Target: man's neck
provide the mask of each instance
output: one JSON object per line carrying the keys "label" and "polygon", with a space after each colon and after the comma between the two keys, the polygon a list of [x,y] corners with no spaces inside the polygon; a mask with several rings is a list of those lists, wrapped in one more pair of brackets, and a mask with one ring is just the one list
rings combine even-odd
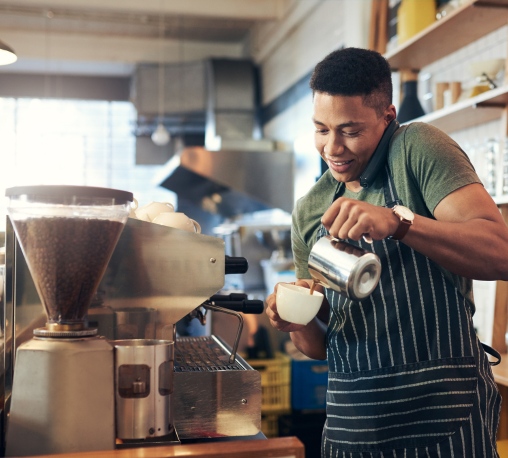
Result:
{"label": "man's neck", "polygon": [[345,183],[346,188],[350,191],[356,193],[360,192],[363,189],[360,183],[360,180],[357,180],[353,181]]}

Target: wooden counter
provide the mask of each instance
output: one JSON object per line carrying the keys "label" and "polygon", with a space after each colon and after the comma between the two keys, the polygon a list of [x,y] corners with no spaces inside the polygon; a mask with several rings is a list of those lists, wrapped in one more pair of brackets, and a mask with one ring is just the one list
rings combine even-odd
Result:
{"label": "wooden counter", "polygon": [[154,446],[150,447],[134,448],[106,451],[73,453],[37,456],[39,458],[137,458],[154,458],[177,457],[200,458],[274,458],[278,457],[289,458],[305,458],[305,452],[304,445],[295,437],[283,437],[263,440],[249,440],[209,442],[189,445]]}
{"label": "wooden counter", "polygon": [[508,354],[501,354],[501,363],[496,366],[492,366],[492,370],[496,384],[508,387]]}

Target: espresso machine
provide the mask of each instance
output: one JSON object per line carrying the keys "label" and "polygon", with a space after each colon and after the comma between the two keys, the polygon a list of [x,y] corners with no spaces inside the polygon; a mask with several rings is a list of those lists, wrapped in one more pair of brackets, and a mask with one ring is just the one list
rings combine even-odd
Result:
{"label": "espresso machine", "polygon": [[[263,305],[243,298],[231,302],[215,294],[223,287],[225,274],[246,272],[246,260],[224,256],[224,241],[218,238],[184,231],[128,218],[132,193],[112,189],[71,186],[27,186],[7,189],[9,218],[46,315],[46,325],[33,328],[33,338],[18,345],[15,336],[25,334],[14,326],[10,341],[16,348],[11,396],[4,402],[7,411],[6,456],[14,456],[104,450],[148,444],[179,444],[181,440],[220,436],[249,436],[259,434],[261,418],[261,377],[236,352],[235,344],[232,348],[216,336],[177,338],[174,324],[192,312],[204,323],[207,310],[225,311],[238,317],[240,334],[243,321],[238,311],[260,313]],[[125,334],[128,315],[137,316],[144,311],[149,311],[151,325],[142,327],[149,335]],[[6,281],[12,285],[13,322],[20,307],[16,303],[16,274],[22,261],[19,256]],[[103,299],[91,306],[99,290]],[[195,354],[205,357],[203,363],[197,364]]]}

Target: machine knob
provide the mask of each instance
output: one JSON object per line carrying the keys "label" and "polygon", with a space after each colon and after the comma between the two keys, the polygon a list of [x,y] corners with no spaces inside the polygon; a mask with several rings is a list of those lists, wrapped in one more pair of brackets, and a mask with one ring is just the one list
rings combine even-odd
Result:
{"label": "machine knob", "polygon": [[242,257],[234,257],[225,255],[225,274],[245,274],[248,270],[248,262],[246,258]]}

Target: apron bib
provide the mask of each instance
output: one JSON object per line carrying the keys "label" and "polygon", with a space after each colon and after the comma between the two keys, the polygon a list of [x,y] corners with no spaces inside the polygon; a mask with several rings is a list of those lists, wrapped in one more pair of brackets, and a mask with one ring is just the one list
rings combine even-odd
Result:
{"label": "apron bib", "polygon": [[[381,280],[371,296],[361,301],[355,302],[330,289],[325,292],[330,305],[330,318],[326,337],[329,372],[327,396],[327,418],[323,432],[322,457],[370,457],[454,457],[480,458],[497,457],[495,443],[501,399],[492,375],[487,357],[474,331],[470,307],[453,283],[446,278],[436,263],[402,243],[392,240],[375,241],[371,243],[347,241],[373,252],[382,260]],[[392,208],[399,201],[390,173],[387,167],[384,185],[386,206]],[[318,233],[318,239],[328,233],[322,225]]]}

